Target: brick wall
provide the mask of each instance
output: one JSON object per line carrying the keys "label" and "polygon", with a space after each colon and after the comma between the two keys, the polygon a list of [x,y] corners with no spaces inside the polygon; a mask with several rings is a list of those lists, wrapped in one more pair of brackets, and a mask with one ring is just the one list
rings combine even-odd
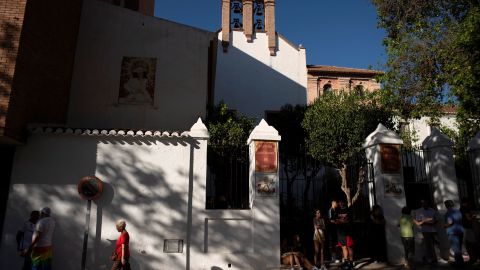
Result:
{"label": "brick wall", "polygon": [[353,74],[308,74],[307,93],[307,97],[308,103],[313,103],[318,96],[318,95],[323,93],[323,89],[326,84],[330,84],[333,91],[337,92],[341,90],[346,91],[354,89],[358,85],[362,85],[365,91],[375,91],[381,88],[381,85],[371,76],[364,76],[352,73]]}
{"label": "brick wall", "polygon": [[56,124],[62,124],[66,122],[68,102],[76,44],[80,19],[82,0],[50,0],[46,1],[30,0],[4,0],[0,12],[0,25],[4,26],[0,35],[3,40],[1,44],[0,64],[1,80],[0,90],[3,94],[0,98],[0,134],[20,141],[24,140],[26,134],[25,129],[26,124],[34,122]]}
{"label": "brick wall", "polygon": [[9,106],[14,73],[22,26],[23,22],[26,3],[26,0],[5,0],[0,2],[0,136],[4,134],[5,129],[7,113]]}

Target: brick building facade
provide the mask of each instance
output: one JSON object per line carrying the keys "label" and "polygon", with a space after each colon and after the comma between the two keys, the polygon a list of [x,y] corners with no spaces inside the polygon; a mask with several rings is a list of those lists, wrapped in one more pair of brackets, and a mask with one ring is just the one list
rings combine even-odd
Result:
{"label": "brick building facade", "polygon": [[380,83],[377,82],[375,78],[383,72],[373,70],[342,67],[318,65],[307,65],[308,73],[307,97],[308,103],[312,103],[315,99],[326,91],[332,91],[337,92],[342,90],[345,91],[372,91],[380,89]]}

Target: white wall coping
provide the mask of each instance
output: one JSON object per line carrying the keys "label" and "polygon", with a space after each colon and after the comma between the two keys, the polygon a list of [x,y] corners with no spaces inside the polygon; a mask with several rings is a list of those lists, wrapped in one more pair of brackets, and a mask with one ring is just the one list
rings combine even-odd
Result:
{"label": "white wall coping", "polygon": [[177,131],[170,132],[168,131],[150,130],[132,129],[128,130],[118,129],[95,129],[81,128],[59,127],[53,127],[38,125],[32,125],[28,126],[29,132],[33,134],[60,135],[69,135],[90,136],[113,137],[147,137],[170,138],[186,138],[190,137],[195,138],[202,138],[207,139],[210,137],[207,129],[200,118],[199,118],[189,131],[185,131],[181,132]]}
{"label": "white wall coping", "polygon": [[209,133],[207,128],[203,122],[202,121],[200,117],[199,117],[197,121],[191,128],[189,134],[190,137],[204,139],[208,139],[209,137]]}
{"label": "white wall coping", "polygon": [[363,148],[368,148],[375,145],[382,144],[397,144],[403,145],[403,141],[400,137],[399,135],[385,127],[383,124],[379,123],[375,131],[368,135],[363,145]]}
{"label": "white wall coping", "polygon": [[473,150],[480,149],[480,131],[479,131],[474,138],[471,139],[468,145],[467,150]]}
{"label": "white wall coping", "polygon": [[276,129],[268,124],[263,118],[258,125],[254,128],[249,137],[246,144],[250,144],[253,140],[276,141],[280,141],[281,137]]}
{"label": "white wall coping", "polygon": [[425,139],[422,143],[422,147],[423,149],[427,149],[437,147],[444,147],[442,146],[452,147],[454,144],[452,140],[447,136],[441,132],[441,131],[434,127],[432,127],[431,130],[431,134],[427,137]]}

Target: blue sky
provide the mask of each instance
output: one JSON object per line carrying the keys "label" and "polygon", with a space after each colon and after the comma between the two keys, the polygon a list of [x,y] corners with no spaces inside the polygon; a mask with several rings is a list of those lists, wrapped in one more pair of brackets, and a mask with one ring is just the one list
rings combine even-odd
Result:
{"label": "blue sky", "polygon": [[[377,28],[377,21],[374,7],[369,0],[276,0],[276,21],[277,31],[296,44],[303,44],[307,50],[307,64],[331,65],[360,68],[372,67],[376,69],[381,69],[381,64],[385,62],[385,53],[382,44],[384,32]],[[214,31],[219,30],[221,23],[221,0],[155,0],[155,16],[207,30]]]}

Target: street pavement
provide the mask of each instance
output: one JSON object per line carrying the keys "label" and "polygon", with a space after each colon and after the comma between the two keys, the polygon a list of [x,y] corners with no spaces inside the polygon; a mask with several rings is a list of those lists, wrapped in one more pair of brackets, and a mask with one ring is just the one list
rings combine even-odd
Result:
{"label": "street pavement", "polygon": [[[425,265],[415,264],[410,267],[410,269],[421,270],[433,270],[437,269],[442,270],[456,270],[460,269],[465,270],[480,270],[480,262],[473,265],[467,265],[462,268],[454,267],[448,262],[443,263],[439,263],[436,265]],[[355,269],[370,270],[405,270],[406,268],[400,265],[395,266],[387,265],[386,263],[382,263],[372,262],[368,260],[361,260],[356,262]],[[332,270],[341,269],[340,264],[332,264],[327,268]]]}
{"label": "street pavement", "polygon": [[[463,268],[453,267],[448,261],[443,263],[439,263],[436,265],[423,265],[417,264],[410,267],[411,270],[437,270],[435,269],[444,270],[480,270],[480,262],[473,265],[467,265]],[[396,266],[388,265],[385,263],[381,263],[373,262],[367,259],[363,260],[356,261],[354,269],[369,270],[405,270],[406,268],[400,265]],[[334,264],[329,265],[327,269],[332,270],[341,270],[341,264]],[[282,267],[278,270],[290,270],[290,267]],[[295,270],[299,270],[299,268],[294,268]]]}

